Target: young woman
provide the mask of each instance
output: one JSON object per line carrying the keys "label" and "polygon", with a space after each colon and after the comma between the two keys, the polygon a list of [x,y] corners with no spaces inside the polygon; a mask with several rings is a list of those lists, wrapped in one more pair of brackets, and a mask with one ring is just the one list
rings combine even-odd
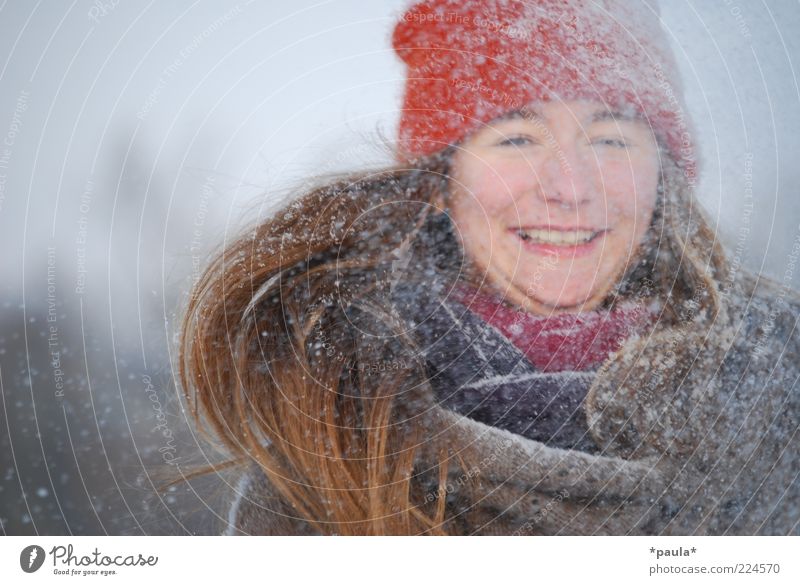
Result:
{"label": "young woman", "polygon": [[794,326],[800,303],[792,292],[732,269],[692,196],[696,165],[675,65],[656,13],[620,2],[583,3],[430,0],[410,7],[394,29],[393,46],[408,68],[395,167],[376,172],[354,174],[302,194],[215,259],[192,295],[183,328],[181,372],[184,388],[230,456],[227,464],[241,470],[228,534],[798,534],[798,337]]}

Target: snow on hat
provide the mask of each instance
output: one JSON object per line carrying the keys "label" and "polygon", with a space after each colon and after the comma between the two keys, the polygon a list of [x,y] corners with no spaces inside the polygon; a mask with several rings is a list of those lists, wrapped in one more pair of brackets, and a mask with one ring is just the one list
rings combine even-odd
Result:
{"label": "snow on hat", "polygon": [[675,60],[659,20],[658,9],[652,2],[623,0],[428,0],[415,4],[402,15],[393,32],[392,45],[408,68],[399,131],[400,160],[432,153],[452,143],[500,115],[538,101],[581,99],[595,99],[615,108],[633,108],[646,119],[690,180],[694,179],[696,165],[689,120],[683,105],[683,92]]}

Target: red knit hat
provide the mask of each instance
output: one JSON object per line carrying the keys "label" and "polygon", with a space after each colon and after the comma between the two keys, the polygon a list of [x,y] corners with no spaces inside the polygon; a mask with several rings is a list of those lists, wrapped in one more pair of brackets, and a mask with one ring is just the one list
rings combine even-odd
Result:
{"label": "red knit hat", "polygon": [[691,181],[694,177],[696,164],[688,116],[683,105],[682,89],[676,63],[659,20],[657,8],[641,0],[425,0],[408,9],[394,28],[392,47],[408,66],[403,108],[399,127],[400,159],[405,160],[432,153],[452,143],[500,115],[535,101],[590,99],[601,101],[610,107],[634,108],[647,120]]}

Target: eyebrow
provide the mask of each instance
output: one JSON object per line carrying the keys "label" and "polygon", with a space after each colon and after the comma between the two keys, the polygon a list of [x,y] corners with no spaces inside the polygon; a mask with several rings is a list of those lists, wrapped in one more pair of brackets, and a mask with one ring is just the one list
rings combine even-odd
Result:
{"label": "eyebrow", "polygon": [[[613,121],[620,122],[627,121],[634,122],[643,120],[642,116],[638,113],[633,111],[628,111],[601,109],[592,114],[589,121],[591,123],[603,121]],[[494,119],[493,122],[497,122],[516,119],[533,120],[544,120],[544,118],[538,111],[527,109],[515,109],[507,112]]]}
{"label": "eyebrow", "polygon": [[495,122],[513,119],[524,119],[528,120],[533,119],[544,119],[537,111],[526,109],[517,109],[506,112],[494,119]]}
{"label": "eyebrow", "polygon": [[603,109],[595,112],[590,119],[591,122],[607,121],[632,121],[630,122],[642,121],[643,119],[637,112],[625,112],[614,110]]}

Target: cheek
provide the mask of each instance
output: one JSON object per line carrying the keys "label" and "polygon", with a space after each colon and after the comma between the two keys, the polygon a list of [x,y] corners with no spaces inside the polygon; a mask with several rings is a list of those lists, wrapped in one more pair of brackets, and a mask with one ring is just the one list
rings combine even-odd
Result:
{"label": "cheek", "polygon": [[462,172],[460,176],[461,184],[458,188],[461,199],[461,206],[474,206],[480,208],[488,215],[492,217],[508,211],[513,214],[514,205],[520,194],[525,192],[532,183],[535,173],[531,168],[516,161],[512,162],[494,161],[490,163],[477,161]]}
{"label": "cheek", "polygon": [[630,165],[622,164],[605,169],[603,173],[608,209],[614,216],[629,221],[636,221],[638,230],[640,223],[651,216],[655,201],[658,182],[657,170],[650,168],[635,169],[632,174]]}

